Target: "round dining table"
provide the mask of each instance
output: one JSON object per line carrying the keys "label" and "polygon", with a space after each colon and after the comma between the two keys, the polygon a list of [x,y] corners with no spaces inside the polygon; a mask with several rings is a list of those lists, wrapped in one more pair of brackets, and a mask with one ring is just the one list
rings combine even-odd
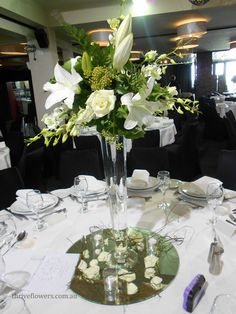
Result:
{"label": "round dining table", "polygon": [[[79,313],[88,314],[122,314],[151,314],[155,313],[182,314],[187,312],[183,309],[183,298],[185,289],[196,275],[201,274],[205,277],[207,284],[205,293],[194,311],[195,314],[209,313],[211,305],[217,294],[236,294],[236,283],[235,279],[236,255],[235,226],[225,223],[223,228],[216,229],[224,248],[224,252],[221,257],[222,267],[220,274],[214,275],[209,272],[208,253],[214,237],[209,220],[212,214],[210,209],[206,206],[200,207],[179,199],[178,190],[174,187],[167,191],[166,198],[170,205],[168,211],[164,213],[159,206],[163,196],[159,190],[138,193],[134,191],[129,194],[127,202],[127,224],[131,227],[138,227],[154,231],[163,236],[168,237],[178,252],[179,258],[179,268],[176,276],[167,288],[158,295],[137,303],[126,305],[104,305],[91,302],[77,294],[68,288],[69,283],[65,283],[65,291],[58,293],[56,288],[50,293],[42,293],[37,294],[27,290],[27,285],[21,293],[25,300],[27,306],[32,314],[62,314],[66,313],[75,314]],[[49,215],[46,219],[48,225],[46,229],[40,232],[33,231],[35,221],[28,216],[24,217],[13,215],[17,228],[18,233],[23,230],[27,230],[28,236],[19,246],[12,247],[4,256],[7,271],[26,270],[27,260],[33,256],[56,254],[65,254],[72,244],[90,232],[92,226],[111,227],[111,220],[107,200],[103,199],[89,202],[87,212],[81,214],[80,209],[81,204],[69,196],[62,199],[54,209],[67,208],[66,214],[62,213]],[[225,206],[230,210],[236,206],[232,200],[224,201]],[[225,222],[226,217],[219,217],[218,219]],[[231,228],[231,232],[225,231],[227,227]]]}

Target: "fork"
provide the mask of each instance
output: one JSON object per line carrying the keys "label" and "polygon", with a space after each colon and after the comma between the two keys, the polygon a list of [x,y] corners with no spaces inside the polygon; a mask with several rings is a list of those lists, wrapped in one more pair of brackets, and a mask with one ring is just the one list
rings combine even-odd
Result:
{"label": "fork", "polygon": [[236,216],[235,218],[233,214],[229,214],[229,218],[234,222],[236,222]]}

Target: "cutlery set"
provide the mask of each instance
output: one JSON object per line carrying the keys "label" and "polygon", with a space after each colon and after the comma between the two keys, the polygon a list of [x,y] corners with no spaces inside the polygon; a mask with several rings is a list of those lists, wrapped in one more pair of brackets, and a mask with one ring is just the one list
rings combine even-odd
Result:
{"label": "cutlery set", "polygon": [[236,217],[233,215],[236,215],[236,209],[233,209],[232,212],[232,214],[229,214],[229,218],[231,219],[226,219],[226,223],[227,222],[235,226],[236,228]]}

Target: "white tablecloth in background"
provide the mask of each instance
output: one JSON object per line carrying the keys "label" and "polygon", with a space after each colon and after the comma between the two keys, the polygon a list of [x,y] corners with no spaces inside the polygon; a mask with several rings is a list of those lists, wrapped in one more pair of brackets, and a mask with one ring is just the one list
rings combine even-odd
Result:
{"label": "white tablecloth in background", "polygon": [[10,151],[8,147],[6,147],[4,142],[0,142],[0,170],[11,167],[10,155]]}
{"label": "white tablecloth in background", "polygon": [[217,103],[216,105],[216,109],[220,117],[222,118],[226,116],[226,112],[230,111],[230,109],[233,113],[236,119],[236,102],[226,101],[227,102]]}
{"label": "white tablecloth in background", "polygon": [[[171,144],[175,142],[175,136],[177,132],[173,119],[159,117],[156,118],[157,121],[151,124],[147,129],[147,131],[154,130],[159,130],[160,136],[160,141],[157,140],[156,146],[158,147],[162,147]],[[89,128],[85,128],[81,129],[81,134],[82,136],[86,136],[97,135],[100,141],[102,141],[101,140],[100,136],[96,130],[96,127],[91,127]],[[132,141],[131,139],[127,139],[127,152],[131,151],[132,145]],[[75,148],[76,147],[74,141],[73,142],[73,148]]]}
{"label": "white tablecloth in background", "polygon": [[[175,216],[170,216],[170,222],[162,230],[161,235],[170,235],[184,238],[183,244],[175,246],[178,252],[180,259],[179,269],[176,277],[170,285],[159,295],[142,302],[125,306],[112,306],[96,304],[88,301],[79,296],[73,297],[74,293],[70,290],[66,293],[69,297],[59,298],[42,298],[30,296],[25,300],[32,314],[63,314],[67,313],[74,314],[80,313],[85,314],[151,314],[155,313],[166,314],[186,314],[182,307],[184,290],[193,278],[199,273],[204,275],[208,283],[206,293],[201,301],[194,311],[194,314],[208,314],[215,295],[222,293],[229,293],[236,294],[235,270],[236,266],[236,236],[230,237],[218,230],[218,234],[224,246],[225,251],[222,256],[223,264],[222,274],[215,276],[210,274],[207,260],[210,244],[214,238],[208,222],[211,214],[208,208],[193,209],[188,205],[182,203],[174,208]],[[16,260],[16,254],[27,252],[37,253],[44,252],[51,253],[59,252],[64,253],[73,243],[84,235],[89,233],[89,227],[93,225],[110,225],[110,215],[105,201],[89,202],[89,211],[83,215],[79,213],[79,204],[67,197],[59,206],[68,208],[68,217],[49,226],[46,230],[39,233],[32,248],[24,249],[12,248],[5,256],[7,271],[23,269],[20,257]],[[157,205],[161,198],[160,192],[155,192],[151,200],[145,203],[143,199],[129,199],[128,214],[128,225],[141,227],[156,231],[161,229],[164,225],[165,220],[162,212]],[[29,232],[29,237],[32,237],[32,228],[33,222],[25,220],[21,221],[14,217],[19,231],[25,229]],[[171,191],[167,191],[167,200],[174,200],[176,196]],[[228,202],[228,206],[235,209],[235,205]]]}

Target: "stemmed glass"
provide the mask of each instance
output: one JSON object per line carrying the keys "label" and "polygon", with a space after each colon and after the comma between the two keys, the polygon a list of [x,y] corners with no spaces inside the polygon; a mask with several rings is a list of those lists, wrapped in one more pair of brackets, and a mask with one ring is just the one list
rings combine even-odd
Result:
{"label": "stemmed glass", "polygon": [[[215,225],[217,220],[216,215],[216,210],[217,206],[222,204],[224,195],[223,188],[222,184],[217,182],[212,182],[214,183],[209,183],[207,187],[207,191],[206,195],[208,204],[211,206],[212,210],[212,218],[210,221],[210,222],[214,228]],[[220,212],[219,213],[220,215]]]}
{"label": "stemmed glass", "polygon": [[38,190],[34,190],[29,192],[26,194],[26,203],[28,208],[34,213],[35,213],[37,220],[36,219],[36,224],[35,226],[37,231],[42,231],[46,227],[45,223],[40,217],[39,212],[41,208],[42,210],[43,204],[43,199],[40,191]]}
{"label": "stemmed glass", "polygon": [[162,203],[158,206],[165,211],[168,207],[170,205],[166,202],[165,195],[166,192],[169,187],[170,181],[170,175],[169,171],[159,171],[157,175],[158,185],[158,186],[162,193]]}
{"label": "stemmed glass", "polygon": [[82,206],[81,207],[81,213],[84,213],[87,209],[86,195],[87,193],[88,188],[88,184],[85,176],[80,175],[74,178],[74,191],[76,195],[76,196],[80,198]]}
{"label": "stemmed glass", "polygon": [[221,295],[217,295],[214,300],[209,314],[223,314],[221,313],[230,314],[235,314],[236,312],[236,296],[228,294],[219,294]]}
{"label": "stemmed glass", "polygon": [[28,282],[30,275],[28,272],[22,271],[18,271],[6,273],[5,270],[5,262],[1,254],[0,257],[0,312],[7,314],[15,314],[19,313],[24,314],[30,314],[30,312],[26,306],[25,301],[21,298],[14,297]]}
{"label": "stemmed glass", "polygon": [[14,238],[16,237],[16,226],[12,217],[10,214],[1,213],[0,216],[0,251],[5,245],[9,246]]}

